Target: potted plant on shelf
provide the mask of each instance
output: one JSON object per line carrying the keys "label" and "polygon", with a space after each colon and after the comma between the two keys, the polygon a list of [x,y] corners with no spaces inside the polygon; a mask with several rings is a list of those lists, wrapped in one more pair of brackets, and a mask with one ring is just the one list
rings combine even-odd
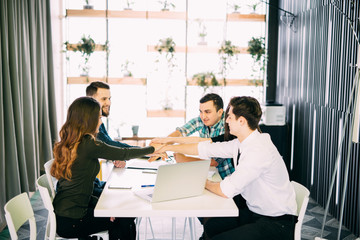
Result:
{"label": "potted plant on shelf", "polygon": [[232,13],[234,13],[238,14],[241,12],[239,10],[241,9],[241,5],[236,3],[231,4],[227,5],[232,9]]}
{"label": "potted plant on shelf", "polygon": [[85,38],[85,34],[81,39],[78,44],[74,45],[72,45],[67,42],[63,43],[66,45],[67,49],[75,52],[79,51],[84,59],[84,63],[79,65],[79,66],[82,70],[82,72],[81,76],[88,76],[88,71],[89,73],[90,66],[88,66],[88,62],[91,55],[94,52],[95,48],[96,45],[94,41],[90,36],[86,37]]}
{"label": "potted plant on shelf", "polygon": [[239,52],[238,48],[234,45],[229,40],[225,40],[222,44],[218,51],[218,53],[220,57],[221,63],[220,70],[220,74],[223,78],[224,84],[225,87],[226,83],[226,76],[229,69],[231,69],[231,63],[232,63],[234,56],[237,60],[237,55]]}
{"label": "potted plant on shelf", "polygon": [[198,24],[198,35],[200,39],[200,42],[199,40],[198,45],[207,45],[207,43],[205,39],[205,38],[207,35],[207,30],[205,25],[202,19],[196,19],[196,21]]}
{"label": "potted plant on shelf", "polygon": [[257,8],[260,4],[262,2],[256,2],[258,1],[254,2],[253,4],[248,5],[251,10],[251,14],[257,14],[257,11],[256,13]]}
{"label": "potted plant on shelf", "polygon": [[83,7],[83,9],[93,9],[94,8],[92,4],[91,6],[91,2],[93,1],[89,0],[85,0],[85,4],[86,3]]}
{"label": "potted plant on shelf", "polygon": [[162,11],[169,11],[171,6],[174,10],[175,8],[175,4],[168,0],[164,0],[162,1],[158,1],[162,6],[161,12]]}
{"label": "potted plant on shelf", "polygon": [[132,77],[133,75],[131,71],[129,69],[130,65],[133,65],[133,62],[131,62],[128,60],[126,60],[125,63],[124,62],[121,66],[121,70],[123,74],[124,77]]}
{"label": "potted plant on shelf", "polygon": [[132,6],[133,6],[135,2],[130,0],[126,0],[126,7],[124,7],[124,10],[132,10]]}
{"label": "potted plant on shelf", "polygon": [[[263,75],[265,68],[265,58],[264,56],[266,51],[265,50],[265,38],[263,37],[257,37],[259,38],[252,37],[252,38],[248,43],[248,51],[250,54],[254,62],[253,65],[253,72],[255,73],[259,73],[258,79],[261,81],[263,80]],[[257,85],[259,81],[254,80],[256,85]]]}
{"label": "potted plant on shelf", "polygon": [[220,85],[214,73],[210,71],[211,72],[201,72],[193,75],[192,79],[196,81],[196,84],[204,89],[204,93],[210,86],[218,86]]}
{"label": "potted plant on shelf", "polygon": [[[175,59],[175,47],[176,45],[174,41],[171,37],[166,38],[160,39],[158,43],[155,47],[155,48],[160,54],[161,56],[164,52],[167,63],[169,72],[170,75],[172,71],[172,69],[177,65],[174,63]],[[159,62],[159,60],[156,61]]]}

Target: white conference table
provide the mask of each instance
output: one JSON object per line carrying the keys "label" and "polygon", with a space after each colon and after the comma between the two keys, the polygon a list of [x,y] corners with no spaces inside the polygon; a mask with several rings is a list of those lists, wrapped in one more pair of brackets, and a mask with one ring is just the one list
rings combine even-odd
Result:
{"label": "white conference table", "polygon": [[[155,203],[151,203],[137,196],[129,189],[114,189],[108,187],[115,184],[126,187],[130,185],[134,187],[137,186],[155,183],[156,174],[144,173],[147,170],[135,169],[129,169],[113,168],[112,172],[95,208],[94,213],[95,217],[171,217],[189,217],[191,239],[194,239],[194,217],[221,217],[238,216],[238,210],[233,200],[224,198],[205,190],[203,194],[199,196],[181,199]],[[175,225],[173,220],[173,230],[172,239],[175,239]]]}

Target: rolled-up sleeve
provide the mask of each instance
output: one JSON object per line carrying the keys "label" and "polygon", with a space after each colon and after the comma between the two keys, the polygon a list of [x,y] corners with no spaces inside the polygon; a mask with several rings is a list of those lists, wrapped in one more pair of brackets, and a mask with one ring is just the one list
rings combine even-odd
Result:
{"label": "rolled-up sleeve", "polygon": [[228,142],[219,142],[215,143],[207,142],[200,142],[198,145],[198,153],[200,158],[203,159],[208,159],[213,157],[226,158],[232,158],[234,154],[234,147],[236,148],[237,146],[236,141],[239,141],[236,139],[233,140]]}
{"label": "rolled-up sleeve", "polygon": [[233,184],[232,183],[230,178],[228,177],[227,177],[222,181],[220,183],[220,187],[222,192],[229,198],[231,198],[238,194],[237,193],[236,186]]}

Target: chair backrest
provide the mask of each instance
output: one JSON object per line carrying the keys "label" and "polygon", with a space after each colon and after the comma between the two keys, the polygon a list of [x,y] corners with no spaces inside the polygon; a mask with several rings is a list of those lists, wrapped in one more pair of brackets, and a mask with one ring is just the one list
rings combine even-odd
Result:
{"label": "chair backrest", "polygon": [[301,238],[301,229],[306,210],[308,204],[309,198],[310,193],[308,189],[302,185],[294,181],[291,182],[294,188],[296,196],[297,207],[298,221],[295,226],[294,240],[300,240]]}
{"label": "chair backrest", "polygon": [[51,191],[51,187],[52,183],[49,183],[46,173],[37,179],[36,183],[42,199],[45,207],[48,211],[48,219],[46,229],[46,239],[55,239],[56,237],[56,218],[52,204],[53,198]]}
{"label": "chair backrest", "polygon": [[52,164],[53,164],[54,160],[55,159],[52,159],[48,161],[44,164],[44,167],[47,178],[50,185],[51,191],[51,195],[53,199],[55,196],[55,192],[57,181],[57,179],[52,176],[50,172]]}
{"label": "chair backrest", "polygon": [[16,196],[11,199],[5,204],[4,208],[5,212],[5,216],[10,234],[12,240],[18,239],[17,232],[20,227],[27,221],[29,221],[30,229],[30,240],[35,240],[37,231],[36,230],[36,223],[34,213],[27,193],[23,193]]}

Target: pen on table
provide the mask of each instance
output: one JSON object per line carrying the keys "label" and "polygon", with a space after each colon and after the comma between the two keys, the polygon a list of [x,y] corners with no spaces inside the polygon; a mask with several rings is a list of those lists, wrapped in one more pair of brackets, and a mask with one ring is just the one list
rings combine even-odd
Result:
{"label": "pen on table", "polygon": [[142,171],[142,173],[156,174],[158,173],[154,171]]}
{"label": "pen on table", "polygon": [[142,189],[144,187],[154,187],[156,185],[141,185]]}

